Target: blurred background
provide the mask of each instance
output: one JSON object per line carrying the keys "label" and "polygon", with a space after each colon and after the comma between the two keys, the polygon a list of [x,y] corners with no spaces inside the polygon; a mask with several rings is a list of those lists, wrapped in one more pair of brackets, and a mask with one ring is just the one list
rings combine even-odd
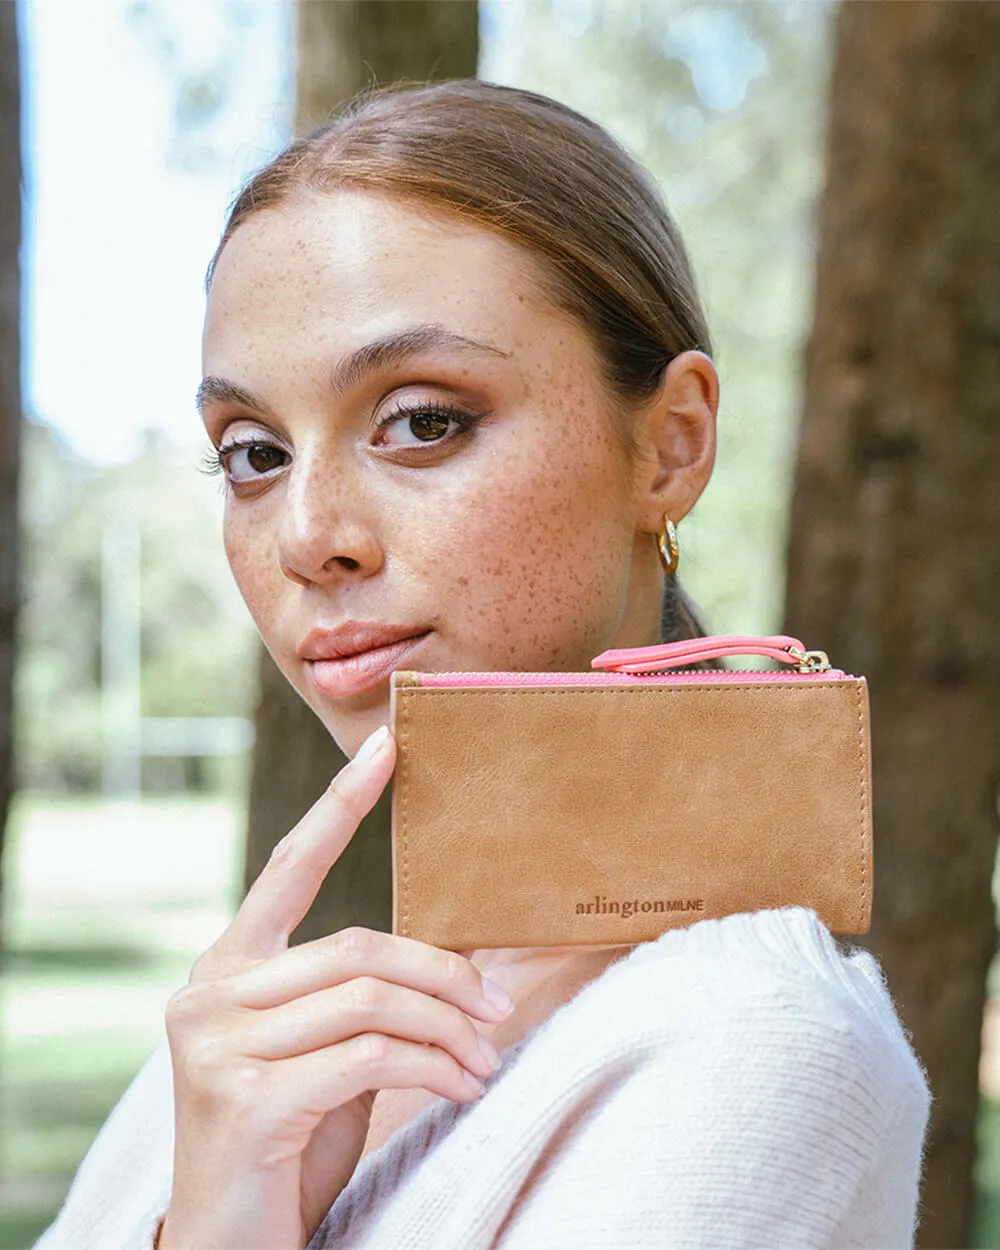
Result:
{"label": "blurred background", "polygon": [[[231,580],[220,542],[220,488],[198,469],[206,442],[195,413],[204,277],[230,199],[250,172],[368,82],[472,75],[547,92],[606,124],[658,177],[689,246],[714,335],[722,384],[719,459],[710,487],[681,527],[681,578],[712,633],[792,633],[870,680],[875,741],[876,924],[870,937],[936,1093],[921,1245],[1000,1246],[1000,977],[993,967],[1000,720],[1000,514],[1000,252],[995,230],[1000,182],[1000,5],[761,0],[131,0],[6,0],[0,7],[0,488],[0,822],[3,812],[0,1094],[0,1248],[27,1247],[52,1219],[98,1127],[162,1034],[163,1004],[225,925],[272,845],[303,812],[337,763],[337,751],[270,668]],[[358,922],[389,929],[388,819],[384,803],[300,937]]]}

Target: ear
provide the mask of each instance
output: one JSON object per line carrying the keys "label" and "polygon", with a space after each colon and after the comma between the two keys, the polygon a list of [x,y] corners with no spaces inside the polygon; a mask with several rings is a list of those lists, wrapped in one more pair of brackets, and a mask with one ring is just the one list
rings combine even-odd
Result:
{"label": "ear", "polygon": [[642,451],[642,459],[637,482],[637,529],[647,533],[656,533],[662,530],[664,515],[677,523],[694,505],[709,480],[714,464],[716,449],[716,421],[719,397],[718,377],[711,359],[703,352],[691,350],[676,355],[666,368],[658,392],[641,411],[635,432]]}

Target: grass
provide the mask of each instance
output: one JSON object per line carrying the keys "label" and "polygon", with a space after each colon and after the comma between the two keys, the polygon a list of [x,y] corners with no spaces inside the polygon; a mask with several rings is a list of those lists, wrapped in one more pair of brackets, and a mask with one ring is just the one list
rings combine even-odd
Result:
{"label": "grass", "polygon": [[162,1035],[162,1010],[172,990],[185,981],[192,960],[222,931],[235,905],[241,815],[231,804],[165,798],[142,803],[38,802],[22,798],[13,814],[6,870],[6,954],[0,980],[3,1030],[0,1052],[0,1250],[27,1250],[55,1217],[78,1165],[110,1111]]}
{"label": "grass", "polygon": [[976,1201],[970,1250],[996,1250],[1000,1245],[1000,1100],[983,1097],[977,1129],[978,1153],[976,1164]]}
{"label": "grass", "polygon": [[[57,1213],[77,1167],[114,1104],[162,1036],[162,1010],[172,990],[185,981],[191,962],[224,928],[236,904],[241,812],[225,803],[156,798],[140,805],[20,800],[13,816],[7,871],[6,955],[0,982],[3,1029],[0,1051],[0,1250],[28,1250]],[[970,1250],[1000,1250],[1000,1099],[984,1098],[980,1117],[976,1216]]]}

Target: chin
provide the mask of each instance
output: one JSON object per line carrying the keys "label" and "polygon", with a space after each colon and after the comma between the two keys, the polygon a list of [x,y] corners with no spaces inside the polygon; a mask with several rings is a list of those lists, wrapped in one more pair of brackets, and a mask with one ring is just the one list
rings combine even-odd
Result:
{"label": "chin", "polygon": [[348,758],[353,758],[357,751],[371,733],[382,726],[389,723],[388,708],[384,714],[364,721],[363,725],[352,725],[349,731],[339,734],[331,730],[332,735],[340,748]]}
{"label": "chin", "polygon": [[350,700],[351,707],[344,706],[348,701],[335,701],[314,696],[306,700],[339,748],[348,758],[352,758],[367,737],[381,726],[389,724],[389,690],[387,682],[384,691],[372,691]]}

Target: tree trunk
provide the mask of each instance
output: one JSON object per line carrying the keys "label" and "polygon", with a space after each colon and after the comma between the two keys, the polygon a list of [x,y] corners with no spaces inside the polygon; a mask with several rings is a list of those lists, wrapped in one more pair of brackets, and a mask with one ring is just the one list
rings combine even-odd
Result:
{"label": "tree trunk", "polygon": [[926,1066],[934,1096],[919,1243],[930,1248],[968,1245],[979,1047],[986,972],[996,943],[991,878],[997,846],[997,790],[1000,768],[1000,195],[1000,5],[975,3],[850,3],[838,11],[827,146],[827,181],[820,208],[814,326],[806,357],[805,395],[791,516],[785,630],[830,653],[833,663],[869,677],[872,706],[876,881],[871,948],[879,958],[917,1052]]}
{"label": "tree trunk", "polygon": [[396,81],[424,81],[476,76],[478,56],[478,7],[474,0],[299,0],[297,7],[297,46],[298,52],[296,130],[303,134],[323,122],[359,91],[373,84],[383,85]]}
{"label": "tree trunk", "polygon": [[[476,0],[300,0],[298,7],[297,129],[301,133],[324,121],[359,90],[373,83],[475,76],[478,56],[478,16]],[[256,878],[275,844],[301,817],[346,760],[316,717],[282,677],[266,652],[261,651],[261,694],[257,712],[245,868],[246,887]],[[388,789],[350,842],[294,937],[300,943],[354,924],[387,931],[391,928],[390,802]]]}
{"label": "tree trunk", "polygon": [[21,226],[20,79],[16,5],[0,4],[0,858],[3,850],[3,836],[13,790],[13,684],[16,628],[19,599],[19,565],[18,500],[22,403],[20,376],[20,256]]}
{"label": "tree trunk", "polygon": [[[260,650],[260,696],[255,716],[256,737],[252,771],[245,876],[247,889],[266,862],[275,843],[300,819],[347,760],[318,719],[292,688],[262,646]],[[388,787],[370,814],[366,817],[325,881],[312,908],[294,934],[294,941],[303,942],[354,924],[387,931],[391,928],[391,901],[390,792]]]}

